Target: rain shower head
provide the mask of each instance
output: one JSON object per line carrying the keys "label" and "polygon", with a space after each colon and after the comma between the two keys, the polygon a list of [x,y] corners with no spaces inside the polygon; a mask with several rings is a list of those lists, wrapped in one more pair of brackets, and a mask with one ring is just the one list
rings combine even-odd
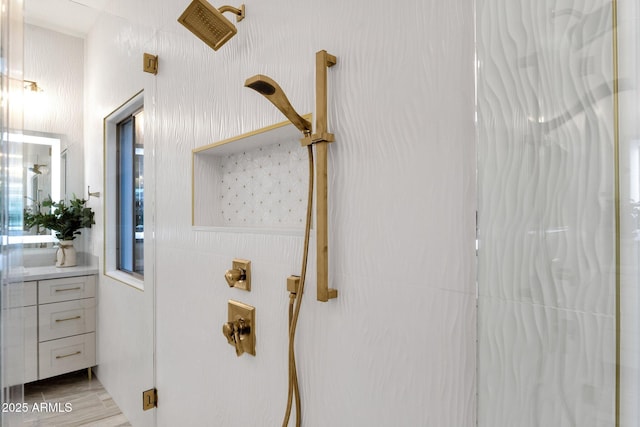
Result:
{"label": "rain shower head", "polygon": [[177,20],[195,35],[216,51],[238,32],[236,27],[226,18],[221,14],[225,12],[231,12],[237,15],[236,21],[238,22],[245,18],[245,7],[243,3],[239,9],[229,6],[223,6],[217,9],[212,6],[205,0],[194,0],[185,10]]}
{"label": "rain shower head", "polygon": [[311,123],[298,114],[292,106],[284,92],[274,80],[264,75],[256,75],[245,80],[245,87],[251,88],[264,96],[290,120],[303,134],[307,135],[311,133],[312,129]]}

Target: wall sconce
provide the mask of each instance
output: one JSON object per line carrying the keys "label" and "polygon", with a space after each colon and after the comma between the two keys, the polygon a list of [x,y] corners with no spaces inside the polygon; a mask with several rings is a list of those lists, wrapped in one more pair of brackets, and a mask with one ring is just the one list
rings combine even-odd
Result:
{"label": "wall sconce", "polygon": [[23,80],[23,85],[25,90],[33,92],[42,92],[43,90],[42,88],[38,86],[37,82],[28,80]]}

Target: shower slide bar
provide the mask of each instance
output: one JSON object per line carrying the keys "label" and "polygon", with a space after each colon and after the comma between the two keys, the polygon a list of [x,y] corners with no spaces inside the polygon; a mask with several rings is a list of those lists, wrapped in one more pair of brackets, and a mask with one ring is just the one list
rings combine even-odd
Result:
{"label": "shower slide bar", "polygon": [[314,144],[316,148],[316,197],[316,214],[317,228],[316,232],[317,252],[317,301],[326,302],[330,299],[337,298],[337,289],[329,288],[328,265],[328,178],[328,163],[327,158],[328,144],[334,141],[334,135],[327,132],[327,68],[331,67],[336,64],[336,57],[328,54],[326,50],[316,52],[316,106],[315,115],[316,119],[315,134],[307,135],[301,140],[302,146]]}

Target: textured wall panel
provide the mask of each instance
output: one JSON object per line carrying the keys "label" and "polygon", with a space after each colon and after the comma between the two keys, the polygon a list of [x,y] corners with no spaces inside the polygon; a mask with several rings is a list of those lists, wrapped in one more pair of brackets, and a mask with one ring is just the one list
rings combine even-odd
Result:
{"label": "textured wall panel", "polygon": [[[325,49],[338,57],[338,64],[329,70],[329,128],[337,137],[329,149],[331,285],[339,290],[339,299],[323,304],[315,301],[315,262],[310,262],[308,287],[304,299],[296,343],[305,426],[404,425],[473,426],[475,418],[474,188],[473,69],[473,11],[468,1],[409,1],[402,12],[390,13],[388,2],[247,1],[247,18],[238,24],[238,34],[215,53],[175,21],[189,1],[167,0],[141,2],[146,14],[131,16],[131,1],[113,1],[89,38],[90,49],[88,141],[100,142],[101,118],[143,86],[154,113],[145,130],[145,145],[154,147],[149,164],[155,180],[145,180],[145,191],[154,184],[155,261],[157,385],[163,402],[157,410],[157,425],[279,425],[286,405],[287,276],[300,273],[302,236],[200,231],[191,227],[191,149],[283,121],[282,115],[265,99],[243,86],[245,78],[261,72],[277,80],[299,113],[313,112],[315,51]],[[125,292],[115,283],[104,283],[103,336],[100,352],[104,365],[105,386],[130,418],[145,426],[147,416],[125,402],[131,392],[123,385],[144,382],[143,375],[132,370],[129,352],[117,344],[116,321],[110,322],[106,314],[115,309],[133,325],[151,312],[126,313],[114,304]],[[257,357],[237,356],[221,333],[229,298],[256,306],[257,326]],[[223,274],[236,256],[252,260],[253,290],[248,294],[226,286]],[[158,76],[143,75],[139,70],[143,48],[160,56]],[[95,159],[102,155],[96,146],[87,160],[88,180],[99,180],[102,168]],[[134,325],[121,341],[145,340],[141,329]],[[102,236],[95,233],[94,248],[99,254]]]}
{"label": "textured wall panel", "polygon": [[83,131],[84,71],[84,40],[32,25],[25,24],[24,51],[24,79],[36,82],[43,89],[36,96],[26,97],[28,101],[25,105],[24,130],[60,135],[61,141],[61,151],[67,149],[67,156],[69,164],[67,186],[69,195],[75,193],[80,196],[84,194],[86,187],[83,187],[83,150],[84,146]]}
{"label": "textured wall panel", "polygon": [[52,133],[64,135],[66,145],[82,144],[84,68],[84,40],[31,25],[25,24],[25,62],[24,67],[25,79],[35,81],[44,91],[39,93],[38,101],[35,106],[25,105],[26,110],[24,128],[28,130]]}
{"label": "textured wall panel", "polygon": [[[154,184],[153,137],[155,130],[150,125],[155,114],[153,80],[141,70],[143,51],[154,53],[153,46],[150,42],[153,32],[149,27],[134,24],[134,17],[129,17],[132,21],[110,14],[106,14],[98,21],[86,40],[86,51],[85,184],[91,186],[92,190],[105,192],[103,169],[103,119],[141,90],[145,88],[145,146],[149,147],[149,161],[145,160],[145,205],[150,212],[145,218],[145,226],[149,231],[153,230],[154,216]],[[145,266],[149,284],[143,292],[100,274],[98,290],[97,376],[133,425],[140,426],[154,425],[155,414],[151,411],[142,412],[140,401],[141,392],[154,386],[153,358],[154,328],[153,245],[149,245],[145,250]],[[103,260],[104,211],[102,205],[105,199],[103,192],[103,197],[90,200],[95,212],[96,225],[92,228],[90,245],[92,252]],[[136,7],[138,3],[129,2],[129,6]]]}
{"label": "textured wall panel", "polygon": [[478,260],[479,306],[479,426],[613,426],[615,394],[615,333],[614,312],[615,274],[614,227],[613,92],[611,18],[611,1],[545,1],[541,2],[486,0],[478,1],[478,106],[479,256]]}

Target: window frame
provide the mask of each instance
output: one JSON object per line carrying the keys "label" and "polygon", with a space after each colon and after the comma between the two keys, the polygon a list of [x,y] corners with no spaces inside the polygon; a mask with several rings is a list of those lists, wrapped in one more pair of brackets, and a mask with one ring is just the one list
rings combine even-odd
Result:
{"label": "window frame", "polygon": [[[104,180],[105,184],[104,215],[104,263],[103,274],[113,279],[140,290],[144,290],[144,277],[134,272],[128,272],[118,269],[118,255],[117,251],[118,229],[118,154],[117,150],[118,144],[118,125],[128,117],[144,109],[144,96],[142,90],[104,118]],[[147,233],[145,229],[143,242],[148,242]]]}
{"label": "window frame", "polygon": [[[144,151],[140,155],[138,149],[144,150],[144,132],[140,132],[140,126],[144,127],[144,108],[140,108],[117,123],[116,163],[117,195],[117,220],[116,269],[132,275],[137,278],[144,280],[144,260],[142,260],[142,274],[138,267],[136,254],[138,250],[136,246],[139,233],[136,226],[137,190],[136,180],[139,176],[136,171],[138,161],[137,157],[141,155],[144,163]],[[129,162],[126,166],[131,170],[123,171],[123,154],[124,144],[122,138],[123,128],[131,123],[130,147],[126,147],[128,152],[124,154]],[[123,222],[127,222],[130,241],[124,243],[122,227],[124,227]],[[123,190],[124,186],[128,187],[126,196],[130,196],[127,206],[123,206]],[[130,259],[123,260],[123,251],[126,244],[126,252],[130,255]],[[144,257],[144,227],[142,233],[142,252]],[[142,182],[144,182],[144,166],[142,166]],[[126,263],[130,263],[131,268],[127,268]],[[138,144],[141,138],[143,144]],[[125,214],[125,210],[131,210]],[[144,222],[144,211],[143,213],[143,224]],[[144,192],[142,198],[144,199]]]}

